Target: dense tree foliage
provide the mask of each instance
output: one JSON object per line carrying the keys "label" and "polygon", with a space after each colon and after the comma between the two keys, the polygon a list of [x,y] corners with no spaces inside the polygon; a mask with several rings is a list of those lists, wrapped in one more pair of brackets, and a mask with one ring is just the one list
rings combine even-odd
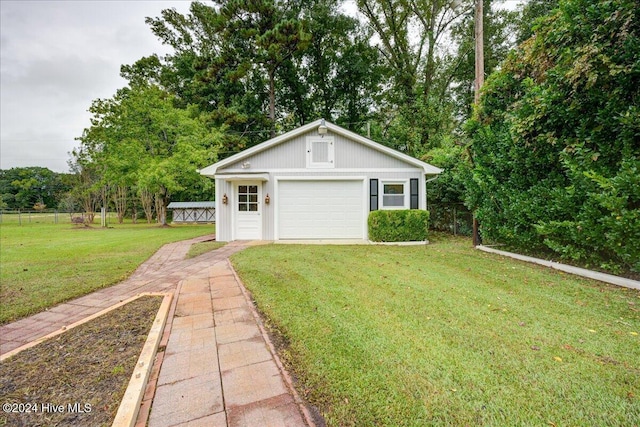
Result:
{"label": "dense tree foliage", "polygon": [[90,111],[93,115],[92,124],[79,139],[80,147],[74,151],[72,164],[79,177],[74,197],[89,212],[93,212],[98,204],[114,206],[121,221],[126,211],[141,208],[149,221],[154,211],[161,220],[170,195],[174,200],[200,200],[212,197],[212,181],[198,176],[197,169],[291,128],[321,116],[350,127],[374,113],[373,101],[383,77],[376,49],[368,44],[370,35],[358,21],[339,12],[340,2],[333,0],[307,2],[241,1],[243,0],[207,3],[193,2],[186,16],[167,8],[160,17],[146,19],[155,35],[164,43],[173,48],[173,53],[161,58],[154,54],[122,68],[120,74],[130,82],[111,99],[94,101]]}
{"label": "dense tree foliage", "polygon": [[[453,24],[451,31],[451,36],[455,43],[456,50],[445,57],[447,69],[448,80],[443,88],[448,89],[447,95],[454,103],[454,113],[462,121],[470,118],[474,100],[475,58],[474,13],[465,13],[462,19]],[[493,0],[483,0],[483,49],[485,74],[488,75],[498,68],[507,55],[510,49],[514,47],[513,40],[518,27],[518,12],[492,7]]]}
{"label": "dense tree foliage", "polygon": [[0,170],[0,208],[5,209],[33,209],[34,205],[39,204],[54,209],[58,207],[58,202],[64,193],[70,190],[72,183],[69,175],[56,173],[46,168],[38,167],[18,167],[5,170]]}
{"label": "dense tree foliage", "polygon": [[164,58],[154,56],[143,58],[134,64],[122,67],[122,75],[132,83],[141,80],[155,82],[175,94],[183,105],[194,104],[207,114],[210,126],[226,126],[225,143],[220,155],[224,157],[271,137],[277,132],[285,131],[321,117],[349,126],[370,116],[374,97],[382,80],[377,51],[368,43],[369,35],[362,24],[338,11],[341,2],[333,0],[318,0],[309,2],[239,1],[214,2],[210,5],[197,2],[192,3],[189,14],[183,15],[172,9],[163,10],[161,17],[147,19],[153,32],[163,42],[175,50]]}
{"label": "dense tree foliage", "polygon": [[451,131],[452,125],[450,103],[445,100],[445,92],[442,86],[446,81],[443,75],[442,48],[441,42],[459,15],[456,11],[452,10],[448,3],[435,0],[404,0],[393,2],[378,0],[358,0],[358,6],[360,11],[374,30],[378,40],[376,45],[382,56],[384,64],[390,75],[390,84],[385,89],[379,111],[378,133],[376,136],[388,145],[413,156],[420,156],[428,149],[439,145],[441,137]]}
{"label": "dense tree foliage", "polygon": [[640,10],[634,1],[625,0],[594,2],[583,0],[561,1],[559,8],[538,23],[533,37],[524,42],[487,81],[480,107],[468,128],[472,136],[473,178],[468,184],[470,205],[477,209],[484,237],[531,249],[549,249],[563,257],[609,269],[623,268],[640,272]]}
{"label": "dense tree foliage", "polygon": [[537,25],[537,21],[550,13],[559,6],[559,0],[530,0],[524,3],[519,15],[515,21],[516,25],[516,42],[518,45],[531,38],[534,34],[534,29]]}
{"label": "dense tree foliage", "polygon": [[159,220],[164,221],[164,210],[171,196],[179,196],[181,192],[199,196],[211,190],[211,181],[199,175],[196,170],[217,160],[220,137],[218,132],[209,129],[195,107],[183,109],[174,107],[174,97],[156,86],[143,84],[121,90],[111,99],[95,101],[89,111],[93,114],[92,125],[79,140],[82,144],[74,153],[77,163],[82,170],[91,168],[96,174],[95,182],[86,190],[94,192],[96,187],[104,190],[103,198],[111,196],[121,220],[127,208],[127,199],[130,195],[139,198],[145,212],[149,212],[149,199],[152,195],[155,200],[155,210]]}

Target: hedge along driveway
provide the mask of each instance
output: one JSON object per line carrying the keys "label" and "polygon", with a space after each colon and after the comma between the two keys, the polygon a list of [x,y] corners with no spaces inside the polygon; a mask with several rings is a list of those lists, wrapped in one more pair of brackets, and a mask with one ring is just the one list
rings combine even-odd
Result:
{"label": "hedge along driveway", "polygon": [[252,248],[232,256],[233,263],[261,309],[290,345],[282,354],[299,379],[301,392],[324,413],[329,425],[352,426],[498,425],[637,425],[640,421],[640,292],[605,285],[473,250],[468,240],[441,238],[427,247],[331,246],[298,246],[276,245]]}

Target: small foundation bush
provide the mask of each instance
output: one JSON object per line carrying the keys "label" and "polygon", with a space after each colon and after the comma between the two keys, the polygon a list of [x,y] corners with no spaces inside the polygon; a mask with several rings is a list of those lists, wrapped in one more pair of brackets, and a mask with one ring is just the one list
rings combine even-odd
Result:
{"label": "small foundation bush", "polygon": [[412,209],[413,210],[381,210],[370,212],[368,219],[369,240],[383,242],[422,241],[427,240],[429,213],[428,211]]}

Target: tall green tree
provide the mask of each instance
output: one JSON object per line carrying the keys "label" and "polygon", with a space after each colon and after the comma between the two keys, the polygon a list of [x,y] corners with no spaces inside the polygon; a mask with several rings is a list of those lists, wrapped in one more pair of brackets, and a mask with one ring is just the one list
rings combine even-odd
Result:
{"label": "tall green tree", "polygon": [[449,2],[438,0],[402,0],[398,1],[376,0],[359,0],[357,4],[360,12],[365,16],[369,24],[375,31],[378,41],[377,46],[390,73],[392,83],[387,86],[380,121],[380,138],[395,148],[419,157],[431,148],[438,146],[443,136],[449,133],[453,127],[453,115],[451,103],[442,86],[448,81],[443,74],[446,70],[442,61],[442,44],[452,25],[459,17],[459,13],[453,10]]}
{"label": "tall green tree", "polygon": [[295,125],[301,125],[309,121],[322,117],[356,131],[360,130],[375,112],[382,83],[385,79],[385,72],[380,60],[379,51],[369,43],[374,33],[356,19],[345,15],[341,10],[342,1],[334,0],[318,0],[304,3],[302,11],[304,28],[312,37],[304,50],[297,53],[292,62],[293,70],[282,76],[284,93],[281,101],[292,105],[286,109],[298,116]]}
{"label": "tall green tree", "polygon": [[60,205],[64,210],[80,207],[87,223],[92,223],[103,193],[103,188],[101,181],[98,164],[92,160],[90,150],[86,147],[81,146],[75,148],[71,154],[72,158],[68,162],[70,170],[73,174],[73,187],[61,201]]}
{"label": "tall green tree", "polygon": [[276,83],[277,73],[285,63],[289,62],[296,52],[305,49],[311,37],[304,29],[299,16],[299,10],[297,2],[284,2],[239,0],[219,3],[221,16],[225,25],[218,29],[228,47],[236,51],[244,67],[267,77],[268,109],[268,115],[270,123],[270,136],[274,138],[276,129]]}
{"label": "tall green tree", "polygon": [[93,115],[92,124],[79,139],[81,146],[75,153],[78,158],[98,171],[103,186],[135,188],[138,193],[153,194],[156,201],[156,212],[159,222],[165,223],[165,208],[171,196],[189,189],[200,189],[201,196],[210,192],[211,183],[197,173],[197,169],[215,162],[220,144],[220,135],[218,130],[209,130],[195,105],[184,109],[174,107],[175,97],[154,85],[141,85],[122,89],[111,99],[94,101],[90,110]]}
{"label": "tall green tree", "polygon": [[[144,58],[132,66],[123,67],[123,75],[131,80],[139,78],[141,74],[159,81],[186,103],[195,103],[204,111],[209,111],[213,125],[225,124],[243,136],[255,129],[269,129],[267,135],[274,135],[277,119],[277,74],[291,59],[294,54],[305,47],[310,37],[304,30],[298,17],[299,9],[295,2],[256,1],[215,2],[212,6],[197,2],[191,4],[190,13],[185,16],[171,9],[164,10],[161,17],[146,19],[152,30],[164,43],[173,47],[174,53],[166,56],[164,66],[160,66],[158,58]],[[233,150],[233,145],[240,145],[239,141],[231,139],[229,149]]]}
{"label": "tall green tree", "polygon": [[537,23],[534,36],[521,45],[486,83],[480,108],[468,127],[474,142],[471,147],[474,161],[473,179],[469,188],[469,203],[474,207],[481,222],[484,236],[522,248],[551,250],[558,255],[595,266],[614,270],[624,269],[640,272],[640,85],[640,10],[634,1],[624,0],[593,2],[586,0],[566,0],[550,15]]}
{"label": "tall green tree", "polygon": [[376,97],[383,80],[377,51],[367,43],[372,36],[358,20],[345,16],[340,10],[340,2],[335,0],[305,1],[259,1],[214,2],[210,4],[192,3],[189,14],[183,15],[171,9],[164,10],[160,17],[146,19],[155,35],[164,43],[174,48],[172,53],[162,58],[151,56],[122,67],[122,75],[132,83],[142,81],[157,83],[176,96],[180,106],[194,104],[208,114],[208,124],[213,127],[226,126],[225,144],[221,156],[229,155],[272,136],[274,132],[288,130],[321,116],[348,125],[366,120],[375,110]]}
{"label": "tall green tree", "polygon": [[[460,19],[455,22],[451,27],[450,37],[455,44],[455,51],[444,56],[444,65],[446,69],[444,75],[447,81],[439,87],[447,91],[447,96],[451,96],[455,104],[455,115],[462,122],[471,117],[475,93],[474,85],[475,79],[475,9],[470,7],[465,10]],[[484,70],[485,76],[490,75],[506,58],[511,49],[515,47],[514,34],[517,30],[520,13],[496,7],[496,2],[492,0],[483,0],[483,44]]]}

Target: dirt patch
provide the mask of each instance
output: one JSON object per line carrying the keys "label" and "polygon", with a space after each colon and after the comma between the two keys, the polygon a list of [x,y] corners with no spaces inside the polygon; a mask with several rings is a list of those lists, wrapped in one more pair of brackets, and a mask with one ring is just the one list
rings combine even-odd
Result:
{"label": "dirt patch", "polygon": [[112,423],[154,319],[162,302],[162,296],[146,296],[135,300],[111,312],[19,353],[0,364],[0,385],[2,410],[0,414],[0,426],[108,426]]}

